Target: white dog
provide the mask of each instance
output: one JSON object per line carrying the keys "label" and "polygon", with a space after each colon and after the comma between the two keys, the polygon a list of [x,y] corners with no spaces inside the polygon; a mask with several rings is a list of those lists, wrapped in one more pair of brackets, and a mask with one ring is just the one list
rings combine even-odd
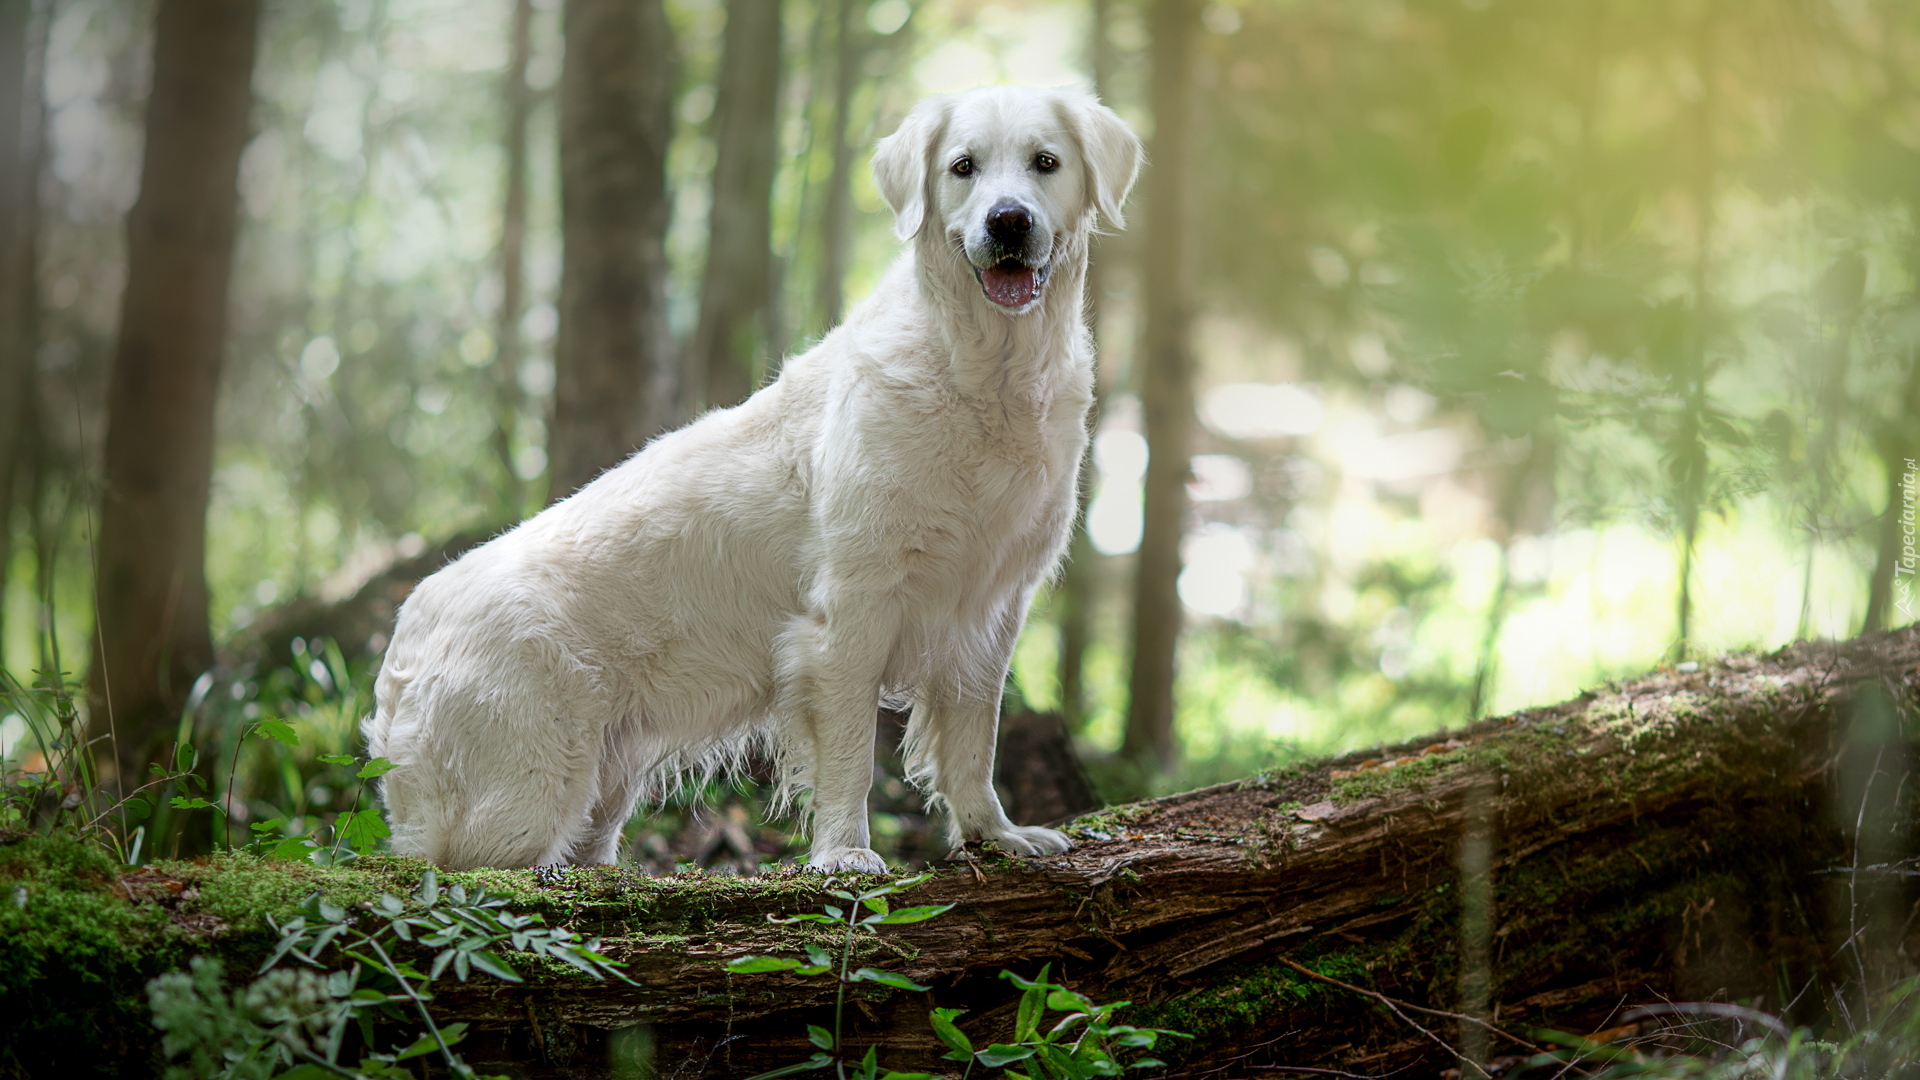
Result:
{"label": "white dog", "polygon": [[372,753],[396,762],[382,789],[397,849],[451,867],[610,863],[636,801],[687,768],[714,767],[763,739],[779,754],[785,792],[812,789],[811,867],[825,871],[885,871],[869,840],[867,812],[878,702],[912,701],[905,751],[913,778],[946,801],[952,840],[989,839],[1021,855],[1057,853],[1071,846],[1061,832],[1012,824],[992,787],[1000,690],[1035,587],[1050,574],[1069,538],[1093,379],[1093,351],[1083,317],[1083,275],[1096,212],[1115,225],[1142,158],[1139,140],[1113,112],[1077,92],[990,88],[920,101],[874,155],[875,182],[910,247],[844,323],[748,400],[660,438],[573,495],[423,581],[402,608],[365,729]]}

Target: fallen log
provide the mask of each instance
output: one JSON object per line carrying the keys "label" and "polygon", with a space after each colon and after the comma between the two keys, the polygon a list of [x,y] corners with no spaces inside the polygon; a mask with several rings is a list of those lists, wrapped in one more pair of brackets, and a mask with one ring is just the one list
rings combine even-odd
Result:
{"label": "fallen log", "polygon": [[[1010,860],[981,852],[895,900],[900,904],[955,904],[949,914],[861,941],[856,962],[889,968],[933,988],[926,995],[864,987],[848,1001],[849,1045],[877,1045],[886,1067],[946,1069],[925,1015],[931,1005],[962,1007],[978,1046],[1011,1028],[1015,994],[1000,970],[1033,976],[1040,967],[1095,1000],[1133,1000],[1123,1019],[1192,1033],[1193,1041],[1162,1045],[1172,1075],[1227,1077],[1319,1069],[1354,1075],[1437,1075],[1459,1050],[1499,1060],[1538,1026],[1597,1031],[1623,1006],[1664,997],[1742,999],[1801,1018],[1899,966],[1912,876],[1875,867],[1902,857],[1915,787],[1904,782],[1920,685],[1920,632],[1911,629],[1840,644],[1802,644],[1769,656],[1738,655],[1603,688],[1561,705],[1524,711],[1429,740],[1275,770],[1235,783],[1101,811],[1069,824],[1079,846],[1057,858]],[[806,1024],[830,1022],[835,984],[792,974],[729,975],[724,962],[745,955],[802,956],[808,930],[766,919],[820,909],[823,882],[802,872],[653,878],[613,867],[563,871],[484,871],[450,877],[512,895],[515,907],[606,940],[606,952],[629,965],[630,985],[545,973],[521,986],[488,981],[436,984],[436,1014],[473,1024],[468,1061],[520,1077],[629,1075],[611,1057],[645,1046],[659,1076],[742,1077],[808,1056]],[[261,920],[316,887],[344,903],[406,888],[422,867],[396,857],[325,869],[222,858],[143,874],[141,903],[165,913],[168,963],[198,949],[227,955],[231,971],[249,971],[270,941]],[[1479,859],[1490,873],[1461,875]]]}

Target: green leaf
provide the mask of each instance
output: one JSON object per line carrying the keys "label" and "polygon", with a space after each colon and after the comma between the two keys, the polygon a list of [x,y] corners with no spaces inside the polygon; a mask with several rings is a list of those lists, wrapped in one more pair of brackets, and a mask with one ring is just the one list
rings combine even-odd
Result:
{"label": "green leaf", "polygon": [[430,908],[437,904],[440,896],[440,892],[436,874],[433,868],[428,868],[423,874],[418,893],[420,899],[423,905]]}
{"label": "green leaf", "polygon": [[152,811],[152,804],[145,798],[136,796],[127,798],[122,804],[125,812],[129,818],[136,821],[143,820],[150,816]]}
{"label": "green leaf", "polygon": [[922,922],[950,911],[955,905],[948,904],[944,905],[929,905],[904,908],[888,913],[879,922],[885,925],[896,925]]}
{"label": "green leaf", "polygon": [[422,1037],[402,1051],[396,1056],[396,1060],[406,1060],[432,1053],[438,1049],[438,1045],[431,1034]]}
{"label": "green leaf", "polygon": [[887,915],[890,910],[890,906],[883,896],[863,896],[860,901],[872,911],[881,915]]}
{"label": "green leaf", "polygon": [[978,1062],[989,1067],[998,1067],[1032,1057],[1036,1051],[1033,1047],[1002,1044],[997,1043],[975,1053],[975,1057]]}
{"label": "green leaf", "polygon": [[925,991],[930,988],[916,983],[902,975],[877,969],[862,967],[853,974],[851,981],[858,982],[865,981],[872,982],[902,990]]}
{"label": "green leaf", "polygon": [[300,739],[292,725],[282,719],[266,718],[257,722],[253,734],[278,741],[290,747],[300,746]]}
{"label": "green leaf", "polygon": [[802,966],[799,961],[790,959],[758,956],[746,956],[728,961],[725,966],[727,971],[739,974],[748,974],[792,970]]}
{"label": "green leaf", "polygon": [[1128,1068],[1151,1068],[1164,1067],[1166,1063],[1158,1059],[1150,1058],[1144,1058],[1130,1064]]}
{"label": "green leaf", "polygon": [[1047,1005],[1050,1009],[1067,1012],[1093,1012],[1096,1006],[1089,998],[1077,993],[1063,988],[1052,991],[1047,998]]}
{"label": "green leaf", "polygon": [[291,860],[306,860],[320,846],[306,836],[282,838],[268,850],[267,857],[272,859]]}
{"label": "green leaf", "polygon": [[355,775],[360,779],[372,779],[383,775],[397,767],[394,763],[382,757],[376,757],[369,760]]}
{"label": "green leaf", "polygon": [[970,1056],[973,1051],[970,1040],[953,1022],[954,1018],[962,1014],[965,1010],[953,1008],[935,1008],[929,1015],[930,1024],[940,1041],[953,1051]]}
{"label": "green leaf", "polygon": [[210,808],[214,805],[204,798],[180,796],[174,796],[170,801],[170,806],[176,809],[187,810]]}
{"label": "green leaf", "polygon": [[181,743],[176,746],[175,763],[175,772],[182,773],[191,772],[197,757],[197,752],[191,744]]}
{"label": "green leaf", "polygon": [[370,809],[343,813],[336,825],[337,834],[357,852],[363,855],[371,853],[382,839],[390,836],[390,830],[379,811]]}
{"label": "green leaf", "polygon": [[332,755],[318,755],[317,761],[327,764],[345,765],[352,764],[357,760],[351,755],[343,755],[336,754]]}
{"label": "green leaf", "polygon": [[276,832],[286,824],[286,818],[273,818],[264,821],[251,824],[250,829],[257,833],[267,834]]}
{"label": "green leaf", "polygon": [[[1019,1004],[1014,1038],[1021,1043],[1034,1038],[1043,1015],[1046,994],[1052,987],[1046,981],[1050,965],[1044,965],[1038,977],[1030,983],[1026,983]],[[1017,986],[1022,983],[1018,976],[1010,976]]]}
{"label": "green leaf", "polygon": [[880,1080],[935,1080],[934,1074],[924,1073],[904,1073],[891,1070],[881,1075]]}
{"label": "green leaf", "polygon": [[515,971],[496,955],[487,951],[475,951],[470,954],[473,965],[481,970],[502,980],[516,983],[524,981]]}
{"label": "green leaf", "polygon": [[808,1025],[808,1038],[813,1045],[822,1050],[831,1051],[834,1047],[834,1039],[832,1033],[820,1025]]}

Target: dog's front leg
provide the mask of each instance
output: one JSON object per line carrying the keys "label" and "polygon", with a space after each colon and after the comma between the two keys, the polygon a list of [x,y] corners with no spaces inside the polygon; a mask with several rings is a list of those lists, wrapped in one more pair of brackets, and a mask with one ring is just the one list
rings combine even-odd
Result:
{"label": "dog's front leg", "polygon": [[882,669],[892,643],[894,622],[872,608],[857,611],[835,604],[796,620],[786,639],[790,722],[799,722],[808,755],[807,778],[811,791],[812,838],[808,860],[810,868],[827,873],[850,871],[885,873],[885,861],[871,849],[867,802],[872,780],[876,713]]}

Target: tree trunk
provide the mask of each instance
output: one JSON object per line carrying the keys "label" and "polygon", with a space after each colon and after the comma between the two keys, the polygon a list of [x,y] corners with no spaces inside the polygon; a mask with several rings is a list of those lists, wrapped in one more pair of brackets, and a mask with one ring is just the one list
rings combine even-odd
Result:
{"label": "tree trunk", "polygon": [[506,120],[503,142],[506,160],[500,251],[501,295],[496,327],[496,352],[493,367],[495,386],[495,452],[503,471],[502,501],[505,521],[517,521],[526,511],[525,484],[516,465],[514,448],[522,399],[517,380],[522,352],[519,325],[525,305],[523,252],[526,217],[528,130],[533,95],[525,79],[531,51],[532,0],[514,0],[510,26],[509,64],[503,86]]}
{"label": "tree trunk", "polygon": [[28,196],[33,192],[23,123],[27,105],[27,30],[31,9],[31,0],[0,0],[0,667],[5,665],[5,614],[13,548],[13,510],[23,489],[22,465],[27,453],[26,405],[31,388],[32,354],[25,332],[32,268],[28,260],[27,225],[32,210]]}
{"label": "tree trunk", "polygon": [[702,287],[700,317],[694,340],[693,370],[704,373],[706,407],[732,406],[750,394],[764,371],[771,342],[770,316],[772,303],[771,195],[776,163],[781,46],[780,0],[729,0],[716,107],[716,158],[713,176],[708,253]]}
{"label": "tree trunk", "polygon": [[561,80],[560,135],[563,256],[554,417],[549,439],[551,500],[563,498],[626,456],[672,420],[675,384],[665,300],[665,235],[670,208],[664,165],[671,132],[674,42],[661,0],[567,0],[563,12],[566,58]]}
{"label": "tree trunk", "polygon": [[[1087,515],[1094,485],[1093,436],[1097,435],[1108,388],[1101,369],[1101,318],[1112,237],[1096,237],[1092,240],[1086,278],[1086,317],[1095,345],[1095,403],[1087,419],[1089,442],[1080,464],[1075,529],[1055,593],[1059,607],[1058,681],[1060,690],[1060,711],[1069,730],[1077,730],[1084,720],[1086,708],[1084,661],[1092,639],[1093,608],[1100,591],[1098,554],[1093,548],[1087,528]],[[1108,94],[1114,61],[1109,36],[1110,0],[1092,0],[1090,43],[1094,94]]]}
{"label": "tree trunk", "polygon": [[95,582],[97,617],[90,691],[95,734],[111,734],[122,781],[145,775],[146,763],[171,754],[180,705],[194,680],[214,660],[207,613],[204,539],[211,473],[217,387],[226,335],[229,276],[237,222],[237,178],[240,155],[249,137],[250,88],[260,7],[258,0],[162,0],[158,8],[140,195],[128,217],[128,261],[119,337],[108,385],[103,487]]}
{"label": "tree trunk", "polygon": [[1151,18],[1153,134],[1148,157],[1154,164],[1147,186],[1147,234],[1141,275],[1146,309],[1140,396],[1150,457],[1144,483],[1143,531],[1137,559],[1129,704],[1123,756],[1165,769],[1175,761],[1174,706],[1175,653],[1183,615],[1176,584],[1181,570],[1180,546],[1188,507],[1186,487],[1194,412],[1191,326],[1197,253],[1191,201],[1191,173],[1196,147],[1194,68],[1199,6],[1194,0],[1154,0]]}
{"label": "tree trunk", "polygon": [[[856,941],[854,963],[897,971],[933,989],[926,996],[860,985],[847,997],[848,1046],[878,1045],[883,1067],[945,1070],[925,1017],[931,1005],[960,1007],[976,1045],[1007,1037],[1015,1002],[1001,969],[1031,976],[1041,967],[1096,1000],[1135,1002],[1118,1019],[1192,1033],[1159,1048],[1181,1077],[1333,1068],[1352,1075],[1432,1075],[1470,1047],[1450,1013],[1486,1011],[1505,1032],[1532,1026],[1582,1032],[1617,1026],[1624,1007],[1671,997],[1751,1000],[1800,1024],[1897,966],[1920,942],[1905,918],[1915,881],[1902,864],[1914,815],[1920,628],[1840,643],[1801,644],[1769,656],[1733,655],[1689,673],[1666,672],[1406,745],[1295,766],[1198,791],[1109,809],[1067,825],[1078,847],[1058,857],[951,864],[894,904],[955,904],[947,914]],[[576,869],[445,873],[441,882],[507,893],[515,909],[603,937],[633,983],[597,982],[540,968],[526,984],[445,980],[435,985],[435,1014],[475,1025],[461,1051],[480,1069],[531,1077],[635,1075],[608,1064],[609,1032],[647,1023],[661,1076],[735,1078],[809,1056],[806,1023],[832,1024],[834,983],[790,974],[728,975],[722,964],[744,954],[795,958],[821,931],[767,922],[829,904],[822,880],[794,869],[759,878]],[[93,1032],[126,1033],[122,1054],[152,1054],[140,982],[181,961],[183,940],[222,957],[242,982],[275,937],[264,916],[283,919],[315,887],[342,904],[412,887],[421,863],[376,857],[339,869],[237,859],[163,864],[120,882],[119,893],[149,905],[120,951],[40,949],[35,1011]],[[1448,1048],[1430,1041],[1368,994],[1386,994]],[[1495,1031],[1479,1050],[1497,1059],[1516,1045]],[[31,903],[57,912],[49,874]],[[42,1000],[109,982],[125,991]],[[1485,962],[1461,961],[1479,939]]]}
{"label": "tree trunk", "polygon": [[853,18],[856,0],[832,0],[835,27],[834,94],[830,133],[831,170],[821,228],[821,249],[816,292],[816,303],[823,333],[838,324],[844,312],[844,284],[851,239],[853,146],[850,141],[852,103],[864,50],[864,36]]}

